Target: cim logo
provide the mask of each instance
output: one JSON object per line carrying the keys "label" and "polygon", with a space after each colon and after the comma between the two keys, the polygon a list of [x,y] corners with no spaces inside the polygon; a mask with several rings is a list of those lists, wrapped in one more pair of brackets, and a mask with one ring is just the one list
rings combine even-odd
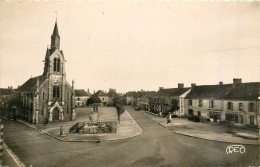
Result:
{"label": "cim logo", "polygon": [[246,150],[244,146],[242,145],[230,145],[226,148],[226,152],[227,154],[236,153],[241,153],[241,154],[245,153]]}

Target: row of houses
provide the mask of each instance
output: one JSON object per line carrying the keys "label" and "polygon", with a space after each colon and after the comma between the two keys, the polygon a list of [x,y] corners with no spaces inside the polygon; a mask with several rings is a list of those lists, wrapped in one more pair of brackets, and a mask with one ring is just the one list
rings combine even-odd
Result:
{"label": "row of houses", "polygon": [[110,91],[106,92],[102,90],[98,90],[96,93],[95,90],[93,94],[92,95],[89,91],[89,88],[86,92],[84,89],[76,89],[75,92],[75,103],[76,107],[83,107],[87,105],[87,100],[92,96],[97,96],[101,101],[101,105],[103,106],[112,105],[114,96],[115,97],[118,96],[116,89],[109,88],[109,90]]}
{"label": "row of houses", "polygon": [[254,126],[258,125],[260,102],[259,96],[260,84],[259,82],[242,83],[242,79],[233,79],[233,83],[229,84],[223,84],[223,82],[219,82],[219,84],[215,85],[199,85],[193,84],[189,87],[184,87],[184,84],[178,84],[178,88],[172,88],[166,89],[161,86],[157,92],[147,92],[143,91],[137,92],[129,92],[125,94],[126,103],[147,110],[157,113],[161,112],[163,113],[173,111],[172,108],[178,106],[174,114],[178,116],[186,116],[197,115],[202,119],[206,119],[211,120],[215,122],[232,122],[238,125],[250,125]]}

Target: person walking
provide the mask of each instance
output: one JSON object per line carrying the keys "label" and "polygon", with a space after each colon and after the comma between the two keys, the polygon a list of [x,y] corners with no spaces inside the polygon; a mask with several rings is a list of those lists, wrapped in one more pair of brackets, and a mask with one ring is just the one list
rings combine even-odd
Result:
{"label": "person walking", "polygon": [[170,111],[169,114],[167,117],[167,124],[170,123],[171,123],[171,118],[172,116]]}

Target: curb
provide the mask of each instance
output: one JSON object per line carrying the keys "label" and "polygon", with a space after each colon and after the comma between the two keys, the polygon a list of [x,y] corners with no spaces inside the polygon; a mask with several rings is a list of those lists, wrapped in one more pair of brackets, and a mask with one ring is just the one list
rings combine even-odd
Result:
{"label": "curb", "polygon": [[126,109],[126,113],[132,118],[139,129],[140,131],[140,133],[132,135],[132,136],[125,137],[121,138],[114,139],[110,139],[107,141],[112,141],[125,139],[135,137],[141,134],[142,133],[142,129],[140,127],[130,114],[129,114],[127,110]]}
{"label": "curb", "polygon": [[158,115],[148,111],[145,111],[148,113],[155,116],[160,117]]}
{"label": "curb", "polygon": [[3,147],[5,148],[7,152],[13,159],[17,165],[19,167],[26,167],[24,163],[21,162],[19,158],[15,155],[11,149],[3,142]]}
{"label": "curb", "polygon": [[[57,137],[53,135],[46,132],[42,133],[50,137],[51,137],[60,141],[67,142],[101,142],[101,140],[65,140]],[[38,131],[39,131],[39,129],[25,122],[20,120],[15,120],[17,121],[34,129]]]}
{"label": "curb", "polygon": [[[222,141],[212,139],[208,139],[200,137],[190,135],[179,132],[173,131],[173,133],[174,133],[185,136],[194,138],[201,139],[205,140],[218,142],[227,143],[237,144],[252,145],[260,145],[258,144],[248,143],[236,142]],[[158,124],[167,129],[167,127],[166,127],[160,123],[158,123]]]}
{"label": "curb", "polygon": [[[98,140],[65,140],[55,136],[49,133],[45,132],[41,133],[44,134],[57,140],[65,142],[94,142],[98,143],[102,141],[100,139]],[[111,141],[120,140],[128,138],[130,138],[140,135],[142,133],[142,129],[140,127],[129,113],[126,110],[126,112],[135,122],[137,126],[140,130],[140,133],[132,135],[133,136],[122,137],[124,138],[109,139],[106,141]],[[38,131],[40,131],[39,129],[25,122],[18,119],[15,121],[17,121],[34,129]],[[117,132],[118,134],[118,131]]]}

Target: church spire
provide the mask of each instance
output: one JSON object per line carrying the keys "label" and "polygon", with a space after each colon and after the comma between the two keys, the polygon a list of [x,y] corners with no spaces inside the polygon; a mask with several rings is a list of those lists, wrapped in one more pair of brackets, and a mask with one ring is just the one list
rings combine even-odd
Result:
{"label": "church spire", "polygon": [[58,30],[57,22],[57,18],[56,20],[52,36],[51,37],[51,49],[56,48],[54,49],[58,48],[59,50],[60,46],[60,38]]}

